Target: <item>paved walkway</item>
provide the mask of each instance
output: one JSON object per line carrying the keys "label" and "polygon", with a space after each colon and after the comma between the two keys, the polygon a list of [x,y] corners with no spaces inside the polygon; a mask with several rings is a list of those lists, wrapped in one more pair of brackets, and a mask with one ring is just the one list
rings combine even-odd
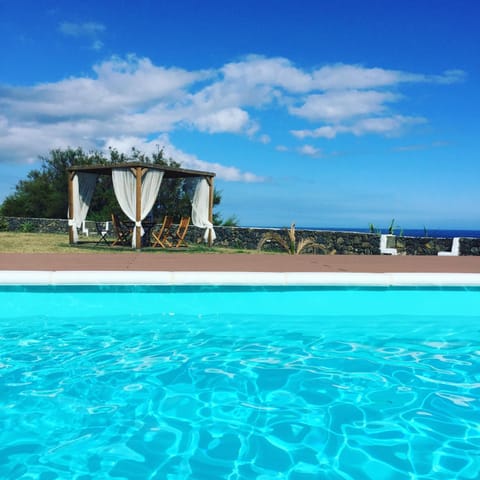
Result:
{"label": "paved walkway", "polygon": [[219,271],[260,272],[367,272],[372,273],[395,272],[462,273],[480,273],[480,257],[395,256],[327,255],[304,255],[292,256],[280,254],[227,254],[151,253],[139,252],[141,253],[93,254],[69,254],[0,254],[0,270],[87,271]]}

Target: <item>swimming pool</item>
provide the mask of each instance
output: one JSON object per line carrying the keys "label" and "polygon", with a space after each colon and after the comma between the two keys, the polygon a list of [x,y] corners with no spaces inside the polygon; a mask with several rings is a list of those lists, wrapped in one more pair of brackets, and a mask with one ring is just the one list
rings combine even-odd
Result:
{"label": "swimming pool", "polygon": [[480,289],[476,287],[411,287],[293,286],[219,287],[206,285],[184,286],[11,286],[0,286],[0,425],[0,478],[163,479],[332,479],[403,478],[433,479],[478,478],[480,474]]}

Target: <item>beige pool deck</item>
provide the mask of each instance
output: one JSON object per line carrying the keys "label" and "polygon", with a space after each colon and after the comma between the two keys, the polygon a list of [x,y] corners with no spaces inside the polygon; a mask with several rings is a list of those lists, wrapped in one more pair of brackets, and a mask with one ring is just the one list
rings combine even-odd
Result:
{"label": "beige pool deck", "polygon": [[296,256],[264,254],[202,254],[176,253],[152,254],[144,252],[115,254],[85,254],[0,254],[0,285],[13,284],[17,285],[34,284],[48,285],[67,284],[133,284],[172,285],[346,285],[401,286],[480,286],[480,257],[359,256],[353,255],[302,255]]}
{"label": "beige pool deck", "polygon": [[414,273],[418,272],[429,273],[480,273],[480,256],[438,257],[434,256],[330,255],[307,255],[237,254],[168,253],[164,254],[139,252],[140,253],[104,254],[69,253],[61,254],[0,254],[0,270],[19,271],[127,271],[164,272],[178,271],[201,272],[329,272],[384,273],[395,272]]}

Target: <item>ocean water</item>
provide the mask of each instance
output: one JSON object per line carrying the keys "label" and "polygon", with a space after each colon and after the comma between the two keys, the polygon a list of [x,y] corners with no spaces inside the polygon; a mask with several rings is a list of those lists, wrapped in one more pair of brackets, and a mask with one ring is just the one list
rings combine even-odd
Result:
{"label": "ocean water", "polygon": [[295,480],[338,479],[480,479],[480,289],[464,288],[409,289],[313,288],[272,289],[68,287],[46,288],[20,287],[0,290],[0,400],[0,479],[228,479],[286,479]]}
{"label": "ocean water", "polygon": [[[421,237],[446,238],[462,237],[471,238],[480,238],[480,230],[469,229],[471,230],[464,229],[460,230],[450,229],[427,229],[426,231],[423,229],[400,229],[396,228],[394,233],[398,235],[401,234],[404,236]],[[356,232],[363,232],[368,233],[371,231],[367,228],[342,228],[338,227],[334,228],[321,228],[301,227],[297,227],[297,229],[314,230],[339,231]],[[388,233],[388,229],[380,229],[382,233]]]}

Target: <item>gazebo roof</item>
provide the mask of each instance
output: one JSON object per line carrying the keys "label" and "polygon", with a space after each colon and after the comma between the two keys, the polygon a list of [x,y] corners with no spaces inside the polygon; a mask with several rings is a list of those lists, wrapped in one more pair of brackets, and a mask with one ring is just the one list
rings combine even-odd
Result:
{"label": "gazebo roof", "polygon": [[141,162],[129,162],[127,163],[122,163],[103,165],[105,164],[73,166],[68,168],[68,171],[73,172],[78,172],[95,173],[101,175],[111,175],[112,169],[117,168],[144,168],[164,171],[164,178],[177,178],[200,177],[215,177],[215,173],[203,171],[177,168],[156,164]]}

